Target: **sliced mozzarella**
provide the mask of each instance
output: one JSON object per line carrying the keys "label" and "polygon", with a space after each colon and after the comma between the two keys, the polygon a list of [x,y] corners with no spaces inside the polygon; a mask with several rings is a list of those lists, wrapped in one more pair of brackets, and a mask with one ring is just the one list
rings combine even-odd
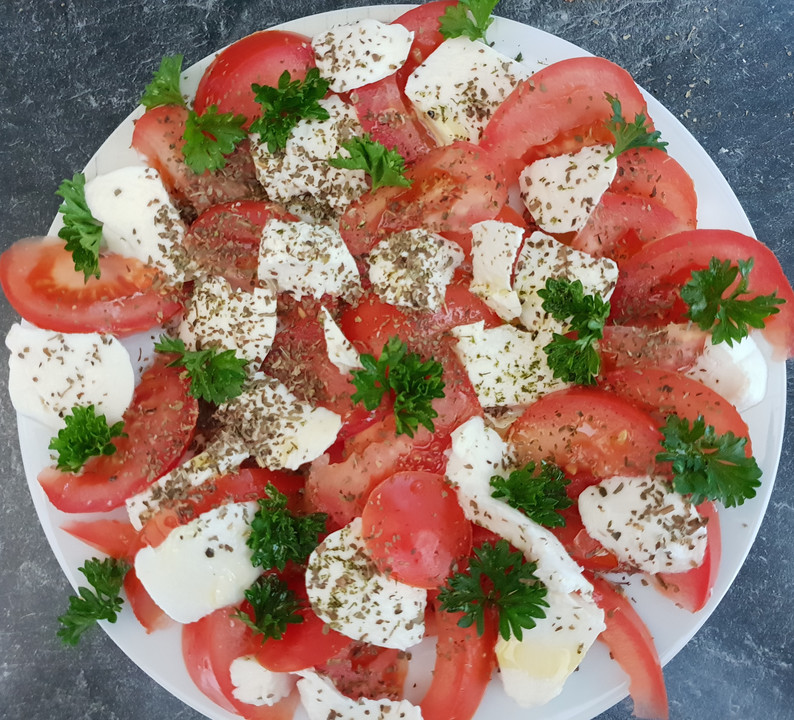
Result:
{"label": "sliced mozzarella", "polygon": [[270,286],[256,287],[251,291],[234,290],[224,277],[211,277],[197,282],[179,329],[179,335],[189,350],[211,347],[223,350],[233,350],[253,366],[261,365],[269,350],[276,332],[276,293]]}
{"label": "sliced mozzarella", "polygon": [[184,280],[186,276],[187,260],[183,248],[185,225],[177,209],[172,203],[158,172],[152,168],[137,166],[127,166],[96,177],[85,184],[85,198],[92,215],[103,224],[102,231],[103,240],[111,251],[129,257],[133,257],[159,268],[176,281]]}
{"label": "sliced mozzarella", "polygon": [[361,290],[359,273],[354,259],[337,230],[327,226],[318,226],[300,221],[291,223],[271,218],[264,227],[259,251],[258,274],[261,281],[274,280],[279,290],[288,292],[297,299],[308,296],[318,299],[324,294],[354,299]]}
{"label": "sliced mozzarella", "polygon": [[415,33],[399,24],[385,24],[369,17],[352,23],[335,26],[315,36],[312,40],[316,63],[322,77],[330,80],[330,89],[338,93],[346,92],[380,80],[392,74],[403,65],[409,54]]}
{"label": "sliced mozzarella", "polygon": [[144,547],[136,554],[134,563],[136,574],[151,597],[164,612],[176,621],[183,623],[194,622],[218,609],[244,600],[244,592],[260,576],[261,568],[254,567],[251,561],[252,551],[245,543],[251,530],[249,524],[257,508],[255,502],[222,505],[175,529],[156,547]]}
{"label": "sliced mozzarella", "polygon": [[707,340],[704,351],[695,364],[686,374],[711,388],[727,399],[741,412],[761,402],[766,394],[768,374],[768,367],[763,354],[752,336],[748,336],[731,347],[725,343],[713,344]]}
{"label": "sliced mozzarella", "polygon": [[420,228],[387,236],[374,247],[369,256],[369,277],[373,289],[380,299],[389,304],[423,310],[438,310],[443,303],[447,286],[451,280],[455,270],[465,258],[458,244]]}
{"label": "sliced mozzarella", "polygon": [[215,418],[221,426],[226,428],[227,440],[233,447],[243,450],[254,457],[260,466],[272,469],[296,469],[318,457],[334,442],[342,424],[341,416],[322,407],[314,407],[297,399],[283,384],[262,374],[256,374],[241,395],[220,406],[216,412]]}
{"label": "sliced mozzarella", "polygon": [[449,144],[457,140],[479,141],[484,128],[496,109],[522,80],[529,76],[529,71],[519,63],[481,42],[472,41],[462,36],[446,40],[416,69],[406,82],[405,92],[427,127],[441,144]]}
{"label": "sliced mozzarella", "polygon": [[364,171],[336,168],[328,164],[328,159],[337,155],[350,156],[340,144],[356,136],[362,135],[363,131],[353,108],[335,95],[318,101],[330,113],[327,120],[302,119],[294,128],[283,150],[271,153],[258,134],[251,134],[251,152],[260,182],[268,198],[285,205],[294,213],[306,220],[317,222],[337,217],[354,200],[369,188]]}
{"label": "sliced mozzarella", "polygon": [[550,278],[563,278],[572,281],[578,280],[582,283],[585,295],[597,294],[608,300],[618,280],[618,265],[610,258],[596,258],[588,254],[571,248],[542,232],[534,232],[524,243],[517,259],[514,286],[522,303],[521,322],[528,330],[544,328],[552,332],[562,333],[567,331],[567,325],[552,318],[542,307],[542,300],[538,294]]}
{"label": "sliced mozzarella", "polygon": [[306,586],[309,600],[315,613],[333,629],[355,640],[365,641],[380,646],[404,650],[420,642],[424,634],[424,617],[427,595],[427,590],[407,585],[379,572],[366,549],[361,530],[361,518],[356,518],[340,530],[330,534],[310,555],[306,575]]}
{"label": "sliced mozzarella", "polygon": [[579,231],[585,224],[590,214],[614,179],[617,168],[616,158],[606,159],[614,147],[607,145],[584,147],[578,152],[537,160],[526,168],[518,178],[522,199],[538,226],[546,232],[561,233]]}
{"label": "sliced mozzarella", "polygon": [[6,345],[9,350],[9,392],[13,406],[19,413],[32,418],[54,430],[59,430],[64,427],[63,417],[71,412],[74,407],[94,405],[96,415],[105,415],[109,425],[119,421],[132,400],[134,388],[134,370],[129,354],[122,344],[113,336],[94,333],[62,333],[14,324],[6,337]]}
{"label": "sliced mozzarella", "polygon": [[230,678],[234,688],[232,693],[237,700],[250,705],[259,706],[271,706],[288,696],[296,685],[297,677],[290,673],[270,671],[261,665],[254,656],[246,655],[234,659],[230,666]]}
{"label": "sliced mozzarella", "polygon": [[330,720],[336,718],[340,720],[422,720],[421,709],[406,700],[394,701],[384,698],[374,700],[363,696],[355,701],[340,693],[329,679],[310,671],[300,673],[302,677],[297,684],[302,704],[310,720]]}
{"label": "sliced mozzarella", "polygon": [[323,307],[320,315],[328,356],[332,363],[344,374],[363,367],[360,361],[358,353],[342,332],[326,308]]}
{"label": "sliced mozzarella", "polygon": [[670,488],[664,480],[648,477],[624,477],[619,476],[606,479],[582,492],[579,498],[579,511],[588,534],[614,553],[620,559],[649,573],[668,572],[685,572],[702,564],[707,542],[705,522],[694,506]]}
{"label": "sliced mozzarella", "polygon": [[508,223],[491,220],[487,220],[472,225],[472,270],[473,278],[469,289],[484,300],[503,319],[509,322],[519,317],[522,309],[518,293],[513,290],[513,270],[517,255],[523,239],[523,228]]}
{"label": "sliced mozzarella", "polygon": [[536,707],[544,704],[560,694],[566,680],[578,666],[598,636],[605,628],[603,611],[596,605],[574,594],[549,592],[545,599],[550,605],[545,609],[546,617],[538,620],[535,628],[524,630],[521,642],[512,636],[508,641],[499,636],[496,647],[496,654],[502,683],[507,694],[523,707]]}
{"label": "sliced mozzarella", "polygon": [[544,394],[568,386],[565,382],[555,378],[549,366],[543,347],[552,341],[551,334],[547,332],[527,332],[508,324],[486,329],[483,320],[473,324],[457,326],[451,329],[451,334],[459,340],[454,349],[464,366],[483,407],[504,406],[511,407],[528,405]]}

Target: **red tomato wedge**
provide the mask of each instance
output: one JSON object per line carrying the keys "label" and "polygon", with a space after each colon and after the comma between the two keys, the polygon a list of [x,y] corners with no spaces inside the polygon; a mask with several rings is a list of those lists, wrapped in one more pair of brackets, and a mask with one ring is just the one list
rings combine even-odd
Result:
{"label": "red tomato wedge", "polygon": [[131,607],[136,618],[148,634],[167,627],[173,622],[153,600],[137,576],[133,566],[128,571],[124,579],[124,589]]}
{"label": "red tomato wedge", "polygon": [[630,680],[629,691],[634,704],[634,716],[651,720],[666,720],[669,715],[667,696],[661,667],[652,636],[629,600],[605,579],[588,575],[588,579],[593,583],[595,591],[594,596],[597,604],[605,613],[606,628],[598,638],[608,646],[611,655],[628,675]]}
{"label": "red tomato wedge", "polygon": [[40,328],[60,332],[91,332],[110,333],[123,337],[155,327],[172,318],[183,310],[180,299],[174,291],[161,287],[159,272],[135,259],[113,254],[101,256],[99,260],[100,278],[91,277],[85,282],[83,272],[75,271],[72,257],[60,239],[31,238],[18,241],[0,255],[0,283],[10,304],[25,319]]}
{"label": "red tomato wedge", "polygon": [[396,74],[400,88],[404,88],[408,77],[445,39],[440,30],[440,17],[446,12],[447,8],[457,5],[457,0],[435,0],[418,6],[398,17],[393,23],[402,25],[415,34],[409,57]]}
{"label": "red tomato wedge", "polygon": [[283,71],[288,71],[292,80],[305,78],[306,72],[316,64],[310,38],[296,33],[278,30],[265,30],[246,36],[221,51],[206,70],[199,83],[194,102],[195,111],[201,115],[209,106],[216,105],[220,113],[242,114],[247,118],[246,127],[261,114],[261,107],[256,101],[251,84],[276,86]]}
{"label": "red tomato wedge", "polygon": [[781,358],[794,356],[794,292],[773,252],[766,246],[755,238],[730,230],[699,229],[675,234],[648,244],[629,260],[621,264],[619,281],[611,298],[611,320],[620,324],[656,325],[685,321],[686,307],[680,298],[680,288],[690,280],[692,271],[706,269],[713,256],[722,261],[753,258],[754,264],[749,277],[749,291],[747,298],[775,293],[786,302],[779,306],[780,312],[768,318],[763,333]]}
{"label": "red tomato wedge", "polygon": [[602,373],[618,367],[656,367],[661,369],[685,372],[693,366],[702,353],[709,336],[695,326],[680,324],[672,324],[658,328],[650,328],[616,325],[606,325],[603,330],[603,337],[598,344],[598,351],[602,361]]}
{"label": "red tomato wedge", "polygon": [[158,358],[154,365],[144,373],[133,395],[132,403],[123,416],[125,437],[115,438],[116,451],[113,455],[90,458],[79,475],[60,471],[52,467],[46,468],[39,475],[38,479],[49,499],[56,508],[65,512],[97,512],[120,507],[128,497],[141,491],[175,466],[192,439],[198,415],[198,402],[189,394],[189,382],[180,369],[166,366],[168,358]]}
{"label": "red tomato wedge", "polygon": [[575,503],[568,508],[556,511],[565,519],[565,525],[551,528],[552,532],[563,545],[570,556],[584,569],[595,571],[607,572],[616,570],[620,564],[618,559],[612,552],[605,549],[601,543],[590,536],[584,527],[577,505]]}
{"label": "red tomato wedge", "polygon": [[112,558],[131,560],[135,553],[138,533],[129,522],[113,519],[102,518],[97,520],[68,522],[62,525],[62,529],[71,535]]}

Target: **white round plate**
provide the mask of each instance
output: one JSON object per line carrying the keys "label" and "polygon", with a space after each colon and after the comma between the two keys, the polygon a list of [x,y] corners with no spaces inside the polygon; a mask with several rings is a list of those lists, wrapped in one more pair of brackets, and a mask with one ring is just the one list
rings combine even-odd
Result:
{"label": "white round plate", "polygon": [[[741,507],[722,512],[723,556],[714,593],[706,608],[694,615],[682,610],[636,581],[628,586],[637,608],[653,635],[663,664],[670,660],[701,627],[730,586],[749,551],[765,511],[773,485],[782,445],[786,398],[785,363],[769,361],[769,383],[764,401],[744,415],[750,429],[755,455],[764,475],[758,496]],[[482,720],[489,718],[548,720],[589,720],[622,699],[628,692],[627,679],[602,645],[597,642],[560,696],[542,708],[524,711],[505,695],[498,680],[492,682],[476,717]],[[699,200],[699,226],[732,229],[752,235],[749,221],[720,171],[686,129],[652,97],[648,97],[648,109],[670,152],[693,177]],[[115,625],[102,623],[107,633],[130,658],[163,687],[196,710],[215,720],[228,720],[235,717],[217,707],[196,688],[188,676],[181,657],[180,627],[147,635],[127,609]],[[41,523],[62,569],[75,587],[83,581],[78,569],[92,554],[88,547],[59,529],[68,516],[51,507],[35,477],[48,462],[49,433],[35,422],[19,416],[20,444],[29,487]],[[533,69],[562,59],[589,54],[581,48],[537,29],[498,17],[488,34],[497,49],[514,58],[521,52],[524,63]],[[130,146],[134,119],[143,112],[139,107],[112,133],[86,167],[88,178],[125,165],[142,163]],[[340,10],[296,20],[277,27],[312,35],[332,25],[370,17],[388,22],[412,6],[397,5]],[[182,91],[192,93],[211,56],[188,69]],[[418,654],[423,665],[415,675],[420,681],[419,693],[426,684],[433,659],[432,651]],[[51,234],[61,222],[56,218]]]}

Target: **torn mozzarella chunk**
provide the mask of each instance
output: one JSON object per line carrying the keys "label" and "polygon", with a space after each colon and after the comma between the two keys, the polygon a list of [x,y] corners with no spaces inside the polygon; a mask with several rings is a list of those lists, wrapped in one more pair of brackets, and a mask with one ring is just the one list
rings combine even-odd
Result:
{"label": "torn mozzarella chunk", "polygon": [[6,337],[6,345],[9,350],[9,392],[13,406],[21,414],[31,418],[56,431],[66,426],[63,419],[76,406],[94,406],[96,415],[105,415],[108,425],[120,421],[133,396],[135,379],[131,358],[123,345],[114,336],[95,333],[62,333],[14,324]]}
{"label": "torn mozzarella chunk", "polygon": [[472,279],[470,291],[482,298],[502,319],[508,322],[518,318],[521,312],[521,304],[518,294],[513,288],[513,270],[517,255],[522,243],[524,232],[523,228],[508,223],[491,220],[487,220],[471,225],[472,239]]}
{"label": "torn mozzarella chunk", "polygon": [[250,705],[259,706],[272,706],[291,693],[296,684],[297,676],[291,673],[270,671],[261,665],[254,656],[246,655],[234,659],[230,666],[230,679],[234,688],[232,693],[237,700]]}
{"label": "torn mozzarella chunk", "polygon": [[577,152],[538,160],[524,169],[519,178],[521,197],[538,226],[546,232],[559,233],[576,232],[584,226],[592,211],[614,179],[617,168],[616,158],[606,159],[613,149],[611,145],[587,146]]}
{"label": "torn mozzarella chunk", "polygon": [[333,629],[355,640],[365,641],[379,646],[404,650],[420,643],[424,634],[424,619],[427,591],[400,582],[379,571],[367,551],[362,535],[361,518],[356,518],[340,530],[330,534],[310,555],[306,575],[306,586],[309,600],[315,613]]}
{"label": "torn mozzarella chunk", "polygon": [[579,511],[588,534],[614,553],[621,560],[649,573],[670,572],[685,572],[702,564],[707,542],[706,523],[694,506],[670,488],[665,480],[648,476],[634,477],[617,476],[606,479],[584,491],[579,498]]}
{"label": "torn mozzarella chunk", "polygon": [[386,24],[369,17],[355,22],[336,26],[313,37],[312,42],[316,63],[322,77],[329,80],[331,90],[340,94],[383,79],[397,71],[404,63],[411,49],[414,33],[398,23]]}
{"label": "torn mozzarella chunk", "polygon": [[349,373],[353,370],[362,368],[358,353],[350,342],[345,336],[326,308],[323,307],[320,315],[326,346],[327,354],[331,362],[343,374]]}

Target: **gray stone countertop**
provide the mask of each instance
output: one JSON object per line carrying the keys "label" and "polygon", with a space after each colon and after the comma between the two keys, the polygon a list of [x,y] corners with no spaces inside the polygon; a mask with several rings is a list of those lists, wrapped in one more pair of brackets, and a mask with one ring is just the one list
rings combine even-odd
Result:
{"label": "gray stone countertop", "polygon": [[[162,55],[182,52],[189,64],[253,30],[343,4],[329,1],[211,0],[113,2],[108,0],[4,0],[0,16],[0,196],[6,198],[0,211],[0,248],[8,247],[16,238],[45,233],[60,203],[53,193],[61,179],[80,169],[110,132],[132,109]],[[774,249],[791,278],[794,274],[794,4],[781,0],[502,0],[496,13],[539,27],[620,64],[677,116],[713,158],[740,199],[758,236]],[[7,395],[7,373],[0,380],[0,643],[0,717],[10,720],[78,719],[127,720],[149,718],[194,720],[200,716],[150,680],[101,632],[90,633],[76,649],[66,648],[56,639],[57,620],[71,590],[44,538],[27,490],[17,441],[15,417]],[[794,718],[794,569],[792,559],[794,540],[794,450],[791,402],[779,475],[764,522],[748,559],[726,597],[702,629],[665,669],[672,719],[735,718],[740,720]],[[630,718],[632,703],[626,700],[600,716],[601,720]],[[2,327],[9,327],[16,314],[1,300]]]}

